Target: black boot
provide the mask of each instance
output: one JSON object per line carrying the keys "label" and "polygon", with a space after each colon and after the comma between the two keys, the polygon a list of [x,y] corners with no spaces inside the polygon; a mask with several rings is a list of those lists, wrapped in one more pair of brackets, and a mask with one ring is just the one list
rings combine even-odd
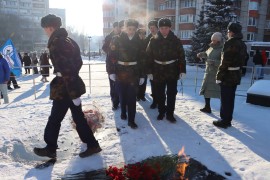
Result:
{"label": "black boot", "polygon": [[14,89],[9,86],[8,87],[8,90],[12,90]]}
{"label": "black boot", "polygon": [[174,116],[170,114],[168,114],[167,113],[166,118],[169,122],[174,123],[176,122],[176,120]]}
{"label": "black boot", "polygon": [[150,106],[151,109],[155,109],[157,106],[157,104],[153,102]]}
{"label": "black boot", "polygon": [[36,148],[35,146],[34,151],[34,153],[39,156],[43,157],[56,158],[56,149],[48,148],[49,147],[40,148]]}
{"label": "black boot", "polygon": [[129,121],[128,123],[128,127],[129,126],[133,129],[137,129],[138,128],[137,124],[133,121]]}
{"label": "black boot", "polygon": [[209,107],[205,107],[199,110],[202,112],[209,113],[211,113],[211,108]]}
{"label": "black boot", "polygon": [[123,120],[127,120],[127,115],[125,113],[121,113],[121,119]]}
{"label": "black boot", "polygon": [[218,121],[213,121],[213,125],[217,126],[218,127],[225,128],[226,130],[227,127],[231,127],[231,122],[230,121],[220,120]]}
{"label": "black boot", "polygon": [[160,114],[157,116],[157,120],[164,120],[162,119],[166,116],[162,113],[158,113]]}
{"label": "black boot", "polygon": [[93,155],[93,154],[101,152],[102,150],[99,145],[95,147],[88,147],[86,151],[79,153],[79,155],[82,159],[83,158]]}

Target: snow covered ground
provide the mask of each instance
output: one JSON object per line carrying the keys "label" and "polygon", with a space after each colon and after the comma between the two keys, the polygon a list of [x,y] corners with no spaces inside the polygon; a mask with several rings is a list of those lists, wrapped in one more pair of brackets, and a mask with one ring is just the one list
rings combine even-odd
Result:
{"label": "snow covered ground", "polygon": [[[211,121],[219,119],[219,112],[220,102],[216,99],[211,100],[213,113],[209,115],[198,111],[204,104],[204,98],[198,94],[203,74],[203,69],[196,70],[196,66],[187,66],[187,76],[184,82],[183,95],[181,85],[177,97],[175,116],[177,120],[177,124],[172,124],[165,120],[161,121],[156,121],[157,111],[149,108],[152,100],[150,94],[150,86],[147,87],[146,102],[137,102],[136,124],[140,127],[136,130],[128,128],[126,121],[120,120],[120,110],[112,111],[109,93],[108,79],[105,70],[105,65],[96,60],[97,65],[84,65],[81,74],[87,86],[91,83],[91,88],[87,87],[87,93],[82,97],[84,109],[92,104],[96,105],[100,110],[105,118],[104,126],[94,134],[103,150],[101,153],[82,159],[77,154],[86,148],[85,144],[82,144],[76,132],[70,124],[70,113],[67,114],[62,124],[59,139],[58,161],[53,166],[40,170],[34,168],[35,164],[46,159],[34,155],[32,151],[33,147],[37,146],[41,147],[45,145],[43,139],[43,133],[52,104],[48,97],[49,91],[49,84],[40,82],[40,76],[35,76],[35,81],[32,76],[23,76],[17,79],[21,88],[10,92],[10,104],[0,104],[0,177],[5,180],[14,179],[55,179],[80,172],[98,169],[112,165],[121,165],[140,161],[149,157],[168,154],[176,154],[184,145],[186,154],[206,165],[209,169],[218,173],[229,179],[270,179],[270,143],[269,139],[270,133],[269,107],[258,106],[246,103],[246,92],[250,84],[248,76],[243,78],[242,85],[238,88],[235,105],[233,127],[226,129],[220,129],[213,126]],[[87,73],[91,69],[91,82]],[[230,172],[233,176],[226,176],[224,172]],[[199,79],[194,79],[197,73]],[[194,86],[197,81],[197,88]],[[53,78],[52,74],[49,79]]]}

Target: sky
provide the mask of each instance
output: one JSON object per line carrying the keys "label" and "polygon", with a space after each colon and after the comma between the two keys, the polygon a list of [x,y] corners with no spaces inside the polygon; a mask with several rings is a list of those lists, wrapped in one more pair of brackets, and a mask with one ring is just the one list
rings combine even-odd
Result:
{"label": "sky", "polygon": [[77,1],[71,0],[49,0],[50,9],[51,8],[59,8],[66,9],[66,20],[67,26],[69,26],[73,27],[83,34],[91,36],[99,36],[103,35],[103,29],[102,31],[103,26],[102,11],[102,0],[75,0]]}
{"label": "sky", "polygon": [[[86,85],[87,92],[81,97],[83,109],[89,110],[95,107],[104,117],[101,128],[94,134],[102,149],[100,153],[82,159],[77,154],[86,149],[86,145],[81,142],[75,129],[71,124],[71,115],[69,111],[62,123],[58,141],[59,148],[57,152],[58,159],[55,165],[42,170],[34,169],[35,165],[43,162],[48,158],[42,158],[33,154],[33,147],[45,147],[43,137],[44,131],[53,101],[49,100],[49,83],[41,83],[41,75],[24,75],[17,78],[20,89],[9,91],[10,104],[0,104],[0,177],[4,180],[15,180],[19,179],[32,180],[37,180],[59,179],[68,175],[113,166],[121,167],[125,164],[138,162],[151,156],[155,156],[171,154],[177,154],[184,145],[186,155],[202,163],[209,169],[225,177],[229,180],[249,179],[264,180],[269,180],[270,174],[270,156],[269,151],[270,123],[269,118],[270,108],[262,106],[246,103],[246,93],[249,88],[251,74],[247,73],[238,87],[237,94],[243,94],[236,96],[232,127],[224,129],[213,126],[212,121],[219,119],[220,99],[211,99],[212,114],[201,113],[199,109],[204,106],[204,97],[198,94],[204,70],[203,68],[198,68],[198,74],[195,66],[187,66],[187,75],[183,83],[183,88],[178,87],[179,91],[176,97],[175,115],[177,122],[172,124],[166,120],[158,121],[156,119],[158,113],[157,109],[149,109],[152,101],[149,81],[147,85],[145,102],[139,101],[136,105],[137,114],[135,118],[139,128],[134,130],[127,126],[127,122],[120,119],[120,109],[112,112],[109,91],[109,81],[104,62],[105,55],[101,64],[98,60],[91,60],[91,92],[89,86],[89,73],[88,58],[84,58],[84,65],[79,73]],[[260,94],[260,90],[270,89],[269,83],[270,75],[265,75],[265,81],[259,80],[254,83],[254,91]],[[194,80],[197,73],[198,88],[195,92]],[[50,82],[55,76],[51,74],[48,78]],[[267,83],[259,87],[257,82]],[[270,97],[270,91],[265,97]]]}

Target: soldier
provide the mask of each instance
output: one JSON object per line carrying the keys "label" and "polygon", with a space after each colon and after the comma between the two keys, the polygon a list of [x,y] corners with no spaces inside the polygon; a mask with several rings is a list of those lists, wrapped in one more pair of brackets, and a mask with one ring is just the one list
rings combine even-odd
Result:
{"label": "soldier", "polygon": [[[119,23],[118,22],[114,22],[113,25],[113,29],[111,33],[105,37],[105,39],[104,43],[102,47],[102,49],[106,54],[106,70],[109,76],[109,74],[111,74],[108,61],[114,61],[110,63],[115,63],[115,58],[113,58],[113,54],[110,54],[109,49],[110,51],[110,44],[113,37],[114,36],[119,35],[120,31]],[[115,81],[114,81],[109,78],[110,88],[110,93],[112,104],[112,110],[117,110],[119,105],[119,96],[117,90],[115,86]]]}
{"label": "soldier", "polygon": [[50,85],[50,97],[53,101],[53,105],[51,111],[44,133],[44,139],[47,145],[45,148],[34,148],[34,153],[40,156],[44,156],[52,158],[56,158],[56,149],[58,148],[57,141],[59,134],[61,123],[69,109],[70,108],[73,119],[76,124],[76,129],[82,141],[87,144],[87,150],[78,154],[82,158],[83,158],[102,151],[98,142],[95,138],[86,120],[82,111],[81,101],[80,96],[86,92],[84,83],[79,74],[82,65],[82,61],[79,47],[75,41],[68,37],[67,29],[60,28],[62,24],[61,22],[61,18],[51,14],[49,14],[41,19],[41,25],[45,32],[49,36],[48,47],[51,61],[54,67],[54,73],[56,76],[52,81]]}
{"label": "soldier", "polygon": [[221,61],[216,77],[216,83],[220,85],[221,89],[221,103],[220,114],[221,120],[217,121],[213,121],[213,124],[218,127],[226,128],[231,126],[232,117],[233,115],[235,95],[237,85],[239,85],[241,80],[241,69],[244,63],[244,61],[247,55],[246,46],[242,40],[243,36],[241,30],[242,32],[242,26],[237,23],[230,23],[227,29],[228,29],[227,33],[228,39],[225,43],[223,47]]}
{"label": "soldier", "polygon": [[[148,29],[150,30],[150,34],[146,37],[146,43],[147,45],[150,41],[150,40],[152,37],[155,38],[157,37],[158,27],[158,22],[155,20],[151,20],[148,24]],[[155,109],[157,106],[157,102],[156,91],[155,82],[153,80],[153,76],[149,75],[151,76],[147,78],[150,80],[151,87],[151,91],[153,93],[151,94],[153,101],[151,105],[150,106],[151,109]],[[148,74],[150,74],[149,72]]]}
{"label": "soldier", "polygon": [[[159,115],[157,116],[157,120],[163,120],[166,112],[166,119],[174,124],[176,121],[175,117],[173,116],[175,108],[175,103],[177,91],[177,82],[179,78],[184,78],[186,73],[186,66],[184,50],[181,41],[174,34],[171,30],[171,21],[165,18],[161,18],[158,22],[159,31],[158,33],[158,37],[154,38],[151,38],[150,42],[147,48],[147,52],[149,60],[149,66],[148,68],[150,73],[152,74],[147,76],[153,76],[153,81],[155,82],[157,90],[157,98]],[[166,98],[166,87],[167,89],[167,107],[165,106]]]}
{"label": "soldier", "polygon": [[126,28],[125,32],[121,32],[120,36],[115,36],[112,41],[110,46],[112,51],[119,56],[115,59],[117,62],[113,64],[112,61],[109,61],[110,65],[110,70],[111,74],[109,76],[111,80],[115,81],[119,94],[121,109],[121,119],[125,120],[128,119],[128,126],[135,130],[138,126],[135,122],[136,104],[136,92],[138,84],[140,85],[144,83],[144,81],[141,61],[142,61],[141,55],[142,51],[141,43],[139,37],[135,34],[138,27],[138,23],[135,19],[130,19],[125,22],[125,28]]}

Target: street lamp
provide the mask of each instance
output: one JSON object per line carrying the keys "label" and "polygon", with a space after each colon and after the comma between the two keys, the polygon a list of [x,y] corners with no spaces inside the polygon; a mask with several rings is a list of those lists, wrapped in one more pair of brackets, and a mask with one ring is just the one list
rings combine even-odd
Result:
{"label": "street lamp", "polygon": [[88,36],[89,42],[89,60],[90,62],[91,53],[90,49],[91,50],[90,48],[91,36]]}

